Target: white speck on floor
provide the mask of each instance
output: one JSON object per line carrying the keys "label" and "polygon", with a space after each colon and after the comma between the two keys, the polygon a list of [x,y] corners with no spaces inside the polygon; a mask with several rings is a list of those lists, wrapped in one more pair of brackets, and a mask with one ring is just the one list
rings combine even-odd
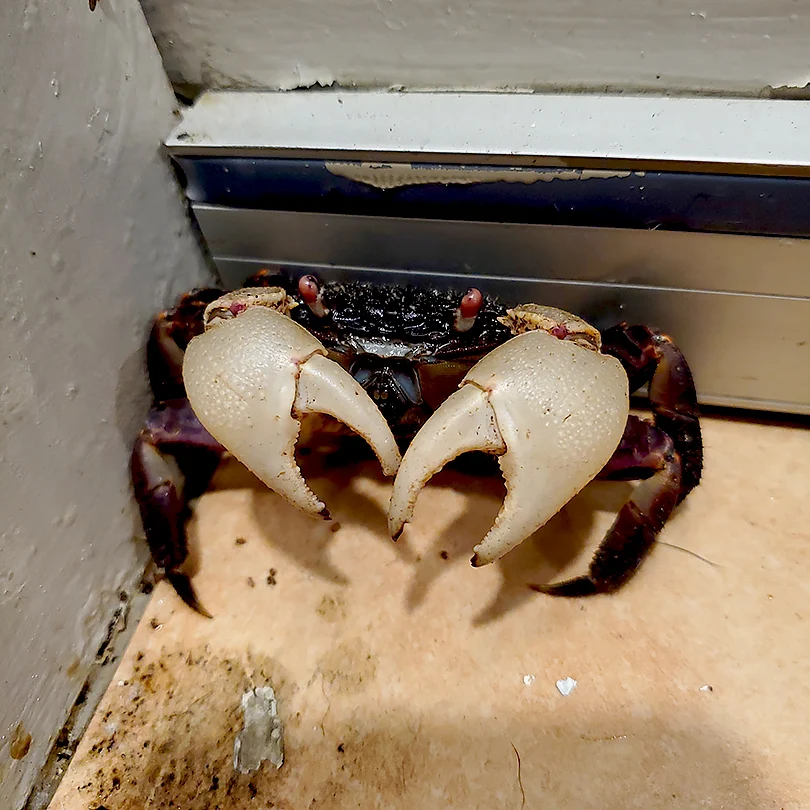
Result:
{"label": "white speck on floor", "polygon": [[569,676],[564,679],[556,680],[556,686],[559,692],[565,697],[569,696],[577,686],[577,681]]}

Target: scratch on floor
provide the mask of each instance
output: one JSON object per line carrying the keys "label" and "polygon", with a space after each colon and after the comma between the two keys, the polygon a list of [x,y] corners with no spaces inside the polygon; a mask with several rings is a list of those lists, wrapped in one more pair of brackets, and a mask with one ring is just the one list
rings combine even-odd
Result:
{"label": "scratch on floor", "polygon": [[509,742],[515,754],[517,762],[517,777],[522,799],[521,810],[525,807],[526,801],[526,796],[522,780],[522,770],[521,757],[514,743]]}

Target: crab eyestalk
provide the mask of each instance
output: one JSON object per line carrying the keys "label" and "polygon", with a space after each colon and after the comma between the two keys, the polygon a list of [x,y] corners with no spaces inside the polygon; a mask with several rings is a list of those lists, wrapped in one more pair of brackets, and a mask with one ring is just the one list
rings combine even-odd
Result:
{"label": "crab eyestalk", "polygon": [[483,294],[476,288],[470,288],[462,298],[460,303],[454,315],[453,328],[458,332],[467,332],[474,326],[476,319],[480,312],[483,306]]}
{"label": "crab eyestalk", "polygon": [[330,313],[323,303],[323,291],[315,277],[311,275],[307,275],[300,278],[298,284],[298,292],[304,302],[315,316],[319,318],[323,318]]}
{"label": "crab eyestalk", "polygon": [[399,451],[388,424],[361,386],[347,371],[326,356],[326,348],[305,329],[286,316],[292,305],[282,289],[239,290],[210,304],[205,315],[206,332],[190,341],[185,354],[183,375],[190,405],[206,430],[270,488],[306,513],[328,517],[327,508],[308,487],[295,460],[295,445],[300,429],[299,417],[309,412],[331,415],[365,438],[376,454],[386,475],[394,475],[400,463]]}
{"label": "crab eyestalk", "polygon": [[395,539],[411,517],[418,494],[427,481],[450,460],[464,452],[480,450],[498,455],[507,490],[505,500],[492,528],[474,549],[473,566],[485,565],[504,555],[542,526],[601,471],[620,442],[629,412],[628,376],[615,358],[599,353],[597,330],[574,327],[557,316],[557,311],[544,310],[542,318],[550,312],[555,318],[546,325],[537,312],[525,308],[509,312],[508,325],[517,333],[522,318],[529,318],[534,329],[520,333],[493,351],[472,368],[456,391],[429,418],[407,450],[394,483],[389,512],[389,531]]}

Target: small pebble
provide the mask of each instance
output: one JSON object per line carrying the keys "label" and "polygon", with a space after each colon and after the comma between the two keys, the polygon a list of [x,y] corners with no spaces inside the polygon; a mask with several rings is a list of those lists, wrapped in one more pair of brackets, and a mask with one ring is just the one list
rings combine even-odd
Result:
{"label": "small pebble", "polygon": [[703,684],[699,689],[700,691],[705,692],[710,692],[714,691],[712,686],[708,684]]}
{"label": "small pebble", "polygon": [[529,686],[536,680],[536,676],[532,674],[527,674],[523,676],[523,681],[524,685]]}
{"label": "small pebble", "polygon": [[569,676],[564,679],[556,680],[556,686],[561,695],[565,697],[569,696],[577,686],[577,681]]}

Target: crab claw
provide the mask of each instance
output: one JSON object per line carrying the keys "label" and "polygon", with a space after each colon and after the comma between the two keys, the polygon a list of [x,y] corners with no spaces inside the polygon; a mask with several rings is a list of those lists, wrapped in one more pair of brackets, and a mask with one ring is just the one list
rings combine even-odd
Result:
{"label": "crab claw", "polygon": [[476,364],[462,381],[460,389],[451,395],[425,423],[405,453],[394,484],[389,513],[389,531],[396,539],[411,516],[418,493],[433,474],[462,452],[481,450],[498,455],[506,486],[506,498],[491,530],[475,548],[474,567],[494,562],[541,527],[604,467],[621,440],[629,411],[628,378],[619,361],[598,351],[542,331],[528,331],[507,341]]}
{"label": "crab claw", "polygon": [[210,434],[274,491],[307,513],[329,517],[326,507],[308,487],[294,458],[295,445],[300,429],[299,417],[307,412],[331,415],[365,438],[377,456],[386,475],[394,475],[400,463],[400,454],[388,424],[362,387],[347,371],[326,356],[326,348],[309,332],[287,316],[277,301],[265,302],[270,294],[284,295],[282,291],[246,290],[231,294],[210,305],[206,313],[206,332],[190,341],[184,357],[183,376],[189,401],[198,419]]}

